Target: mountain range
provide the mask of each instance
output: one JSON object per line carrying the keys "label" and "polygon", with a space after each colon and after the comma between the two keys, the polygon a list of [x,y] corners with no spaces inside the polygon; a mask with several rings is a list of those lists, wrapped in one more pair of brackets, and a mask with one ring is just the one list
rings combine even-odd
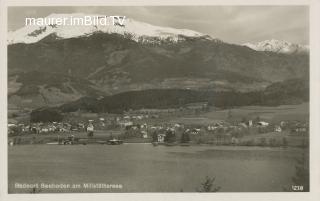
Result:
{"label": "mountain range", "polygon": [[[202,37],[211,40],[210,36],[192,30],[184,29],[176,29],[168,27],[162,27],[156,26],[142,22],[136,21],[132,19],[121,19],[124,24],[118,22],[119,18],[115,18],[114,24],[104,25],[98,23],[90,25],[82,25],[68,24],[69,21],[66,21],[66,25],[60,25],[54,24],[39,26],[37,23],[26,26],[13,32],[9,32],[8,41],[9,44],[22,43],[26,43],[28,44],[37,42],[54,33],[57,39],[63,39],[87,36],[89,36],[97,32],[107,33],[111,34],[130,35],[131,39],[137,42],[156,42],[161,40],[165,40],[175,42],[182,40],[186,37],[193,37],[197,38]],[[95,18],[108,17],[104,15],[90,15],[79,13],[75,13],[71,14],[52,14],[43,19],[42,23],[46,18],[48,23],[50,19],[83,19],[87,17]],[[39,20],[36,17],[35,20]]]}
{"label": "mountain range", "polygon": [[[44,106],[57,106],[86,97],[100,98],[119,93],[131,91],[155,89],[176,89],[221,92],[235,91],[244,93],[263,90],[274,83],[283,82],[290,80],[309,80],[309,56],[307,47],[283,41],[270,40],[255,44],[245,44],[241,45],[231,44],[205,34],[190,30],[156,26],[130,19],[127,19],[124,25],[108,26],[61,26],[57,25],[39,26],[27,26],[8,34],[8,89],[9,107],[16,108],[36,108]],[[47,17],[80,16],[83,14],[54,14]]]}
{"label": "mountain range", "polygon": [[268,51],[277,53],[292,54],[305,54],[309,53],[309,47],[305,45],[296,44],[285,41],[284,41],[273,39],[269,40],[267,40],[255,43],[247,43],[243,44],[243,45],[255,50],[260,51]]}

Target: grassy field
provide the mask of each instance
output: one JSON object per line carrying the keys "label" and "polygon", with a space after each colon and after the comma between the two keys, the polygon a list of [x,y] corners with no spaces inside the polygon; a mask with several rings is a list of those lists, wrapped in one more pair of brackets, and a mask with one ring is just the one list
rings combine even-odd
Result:
{"label": "grassy field", "polygon": [[[215,122],[213,121],[228,120],[236,120],[240,121],[244,118],[248,119],[254,119],[259,116],[263,120],[271,122],[279,122],[284,120],[288,120],[288,121],[292,120],[305,121],[309,119],[309,104],[307,103],[296,105],[285,105],[273,107],[257,106],[249,106],[230,109],[222,110],[214,109],[209,112],[195,115],[191,115],[173,118],[169,121],[174,122],[188,124],[196,124],[205,125]],[[232,118],[228,118],[229,115]]]}
{"label": "grassy field", "polygon": [[278,144],[280,144],[280,146],[283,146],[283,141],[285,138],[287,145],[287,146],[296,147],[300,147],[307,146],[309,139],[307,136],[296,136],[290,135],[290,133],[286,131],[284,132],[272,132],[260,134],[248,135],[243,136],[243,138],[241,138],[241,141],[253,141],[257,143],[258,144],[263,140],[267,141],[266,142],[266,143],[270,143],[271,140],[274,140],[275,146]]}
{"label": "grassy field", "polygon": [[[239,107],[230,109],[226,109],[210,108],[210,112],[203,112],[191,114],[190,113],[186,114],[177,112],[177,113],[162,114],[159,118],[154,118],[144,119],[136,122],[141,123],[155,124],[166,123],[175,123],[192,124],[207,125],[212,123],[216,121],[227,120],[240,120],[244,118],[249,119],[253,119],[259,116],[261,119],[272,122],[278,122],[284,120],[293,120],[304,121],[309,119],[309,103],[304,103],[297,105],[285,105],[268,107],[264,106],[251,106]],[[88,119],[97,118],[100,116],[102,116],[95,113],[85,113],[81,114],[73,115],[67,117],[73,119],[77,121],[87,121]],[[28,117],[25,113],[21,113],[19,117],[14,118],[14,119],[25,122],[29,121]],[[16,110],[9,110],[11,115]],[[115,115],[109,114],[106,116],[113,116]],[[231,113],[231,119],[229,117]]]}
{"label": "grassy field", "polygon": [[[70,137],[72,134],[76,138],[88,138],[87,133],[85,132],[72,132],[68,133],[57,133],[37,134],[27,134],[19,136],[11,137],[7,140],[11,141],[9,140],[19,139],[21,144],[43,144],[45,143],[58,141],[59,138],[62,139]],[[94,136],[91,138],[97,138],[103,140],[109,139],[111,136],[116,137],[120,135],[122,133],[118,130],[109,130],[107,131],[96,131],[94,132]]]}

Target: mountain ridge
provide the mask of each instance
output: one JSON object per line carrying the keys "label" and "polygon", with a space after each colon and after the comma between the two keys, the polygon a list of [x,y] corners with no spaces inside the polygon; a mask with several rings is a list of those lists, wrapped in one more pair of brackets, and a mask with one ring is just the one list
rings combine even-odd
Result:
{"label": "mountain ridge", "polygon": [[[22,43],[8,44],[9,101],[24,107],[25,105],[19,103],[26,100],[32,108],[41,106],[63,104],[91,94],[95,96],[116,94],[128,91],[155,89],[167,89],[171,88],[201,90],[250,92],[263,90],[270,84],[296,78],[309,80],[309,54],[286,54],[269,51],[256,51],[246,46],[226,43],[221,40],[213,38],[208,39],[205,35],[194,37],[187,37],[177,36],[184,39],[175,41],[144,37],[147,41],[133,39],[134,35],[128,34],[123,35],[116,33],[94,32],[91,34],[79,37],[61,38],[53,32],[34,43]],[[28,80],[33,80],[35,75],[47,79],[34,79],[39,82],[24,82]],[[50,102],[51,98],[56,100]],[[60,99],[54,97],[64,97]]]}
{"label": "mountain ridge", "polygon": [[244,43],[243,46],[246,46],[257,51],[268,51],[277,53],[292,54],[304,54],[309,52],[309,47],[305,45],[296,44],[281,40],[272,39],[270,40],[266,40],[254,43]]}
{"label": "mountain ridge", "polygon": [[[44,117],[48,117],[48,111],[54,111],[57,113],[65,114],[82,111],[82,112],[105,113],[119,113],[121,114],[130,111],[141,110],[148,113],[148,109],[158,110],[165,109],[169,109],[184,110],[188,104],[193,103],[193,104],[206,102],[210,106],[216,107],[224,109],[239,106],[255,105],[256,106],[277,106],[285,104],[300,104],[309,100],[309,91],[308,82],[300,79],[292,79],[283,82],[279,82],[269,85],[265,90],[252,92],[242,93],[232,91],[228,92],[220,92],[197,90],[198,91],[181,89],[155,89],[139,91],[131,91],[100,98],[84,97],[75,101],[67,103],[57,107],[45,107],[33,110],[30,116],[36,121],[43,121]],[[205,108],[199,108],[196,110],[205,110]]]}
{"label": "mountain ridge", "polygon": [[[131,35],[131,39],[135,41],[154,42],[154,40],[150,40],[147,38],[156,38],[160,40],[169,40],[175,42],[182,40],[186,37],[195,38],[200,37],[205,38],[208,40],[214,39],[208,35],[197,32],[192,30],[184,29],[179,29],[168,27],[163,27],[152,25],[147,23],[134,20],[130,18],[126,18],[124,21],[124,26],[117,23],[114,25],[101,25],[97,24],[87,25],[61,25],[53,24],[40,26],[38,25],[31,25],[25,26],[15,31],[9,33],[8,40],[8,44],[23,43],[35,43],[52,34],[55,34],[59,39],[64,39],[89,36],[95,32],[110,33],[110,34],[114,33],[122,35]],[[52,14],[42,19],[60,18],[62,19],[64,18],[69,19],[78,17],[79,18],[83,18],[86,16],[97,17],[103,17],[106,15],[90,15],[79,13],[75,13],[71,14]]]}
{"label": "mountain ridge", "polygon": [[[214,40],[221,41],[220,39],[195,31],[187,29],[180,29],[168,27],[155,26],[147,23],[134,20],[126,17],[124,26],[116,22],[120,19],[115,19],[115,25],[77,25],[61,25],[53,24],[40,26],[38,25],[33,25],[25,26],[17,30],[9,32],[7,41],[9,45],[19,43],[27,43],[25,44],[35,43],[51,35],[56,39],[65,39],[81,37],[87,37],[97,32],[113,34],[113,33],[121,35],[137,42],[150,43],[160,43],[161,41],[174,42],[184,41],[187,38],[201,38],[207,40]],[[257,51],[271,51],[271,52],[288,54],[297,53],[308,53],[310,48],[306,45],[297,44],[282,40],[272,39],[267,39],[259,42],[248,42],[240,45],[246,46]],[[70,14],[51,14],[41,19],[64,18],[70,18],[74,17],[83,18],[86,16],[95,17],[105,17],[105,15],[99,14],[93,14],[74,13]]]}

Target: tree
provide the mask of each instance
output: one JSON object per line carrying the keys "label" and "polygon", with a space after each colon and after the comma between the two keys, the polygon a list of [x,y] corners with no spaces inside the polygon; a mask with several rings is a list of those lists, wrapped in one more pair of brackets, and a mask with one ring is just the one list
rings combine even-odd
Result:
{"label": "tree", "polygon": [[266,138],[262,137],[264,138],[260,138],[260,144],[258,145],[262,146],[266,146],[267,144]]}
{"label": "tree", "polygon": [[228,120],[232,119],[233,115],[232,117],[232,113],[231,110],[228,110],[227,117],[227,119],[230,119]]}
{"label": "tree", "polygon": [[63,117],[61,113],[58,110],[50,108],[44,108],[46,109],[41,109],[33,110],[30,115],[30,121],[33,122],[58,122],[62,121]]}
{"label": "tree", "polygon": [[30,190],[31,195],[32,194],[40,193],[41,191],[41,189],[34,187]]}
{"label": "tree", "polygon": [[88,131],[87,134],[87,136],[91,138],[92,136],[93,138],[93,131]]}
{"label": "tree", "polygon": [[173,131],[169,129],[168,131],[167,129],[166,135],[164,139],[165,142],[171,143],[176,141],[176,137],[174,132]]}
{"label": "tree", "polygon": [[153,142],[157,142],[158,140],[158,135],[156,131],[154,131],[152,135],[152,140]]}
{"label": "tree", "polygon": [[215,177],[211,178],[207,176],[206,176],[205,180],[202,184],[201,182],[201,187],[198,189],[196,190],[199,192],[218,192],[221,188],[220,186],[216,186],[214,183],[215,181]]}
{"label": "tree", "polygon": [[286,137],[283,137],[282,140],[282,145],[283,147],[287,147],[288,145],[288,141]]}
{"label": "tree", "polygon": [[[277,146],[277,142],[275,138],[270,138],[269,141],[269,146],[273,147]],[[284,137],[284,139],[285,139],[285,138]]]}
{"label": "tree", "polygon": [[9,130],[11,132],[9,132],[11,136],[15,136],[16,135],[21,134],[22,130],[21,127],[17,126],[16,126],[9,128]]}
{"label": "tree", "polygon": [[188,132],[183,132],[182,136],[181,137],[181,143],[186,143],[190,142],[190,136]]}
{"label": "tree", "polygon": [[254,123],[257,123],[261,121],[260,116],[257,116],[254,121]]}
{"label": "tree", "polygon": [[247,121],[247,118],[246,117],[242,117],[242,118],[241,122],[244,123],[248,122]]}

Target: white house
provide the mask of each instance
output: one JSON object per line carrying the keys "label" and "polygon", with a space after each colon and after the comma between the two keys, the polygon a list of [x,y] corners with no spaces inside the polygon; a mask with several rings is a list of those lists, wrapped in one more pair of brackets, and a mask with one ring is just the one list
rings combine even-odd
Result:
{"label": "white house", "polygon": [[87,131],[89,132],[93,132],[94,131],[94,127],[93,124],[89,124],[87,127]]}
{"label": "white house", "polygon": [[269,125],[269,123],[267,122],[261,121],[256,124],[259,126],[265,127]]}
{"label": "white house", "polygon": [[142,137],[144,138],[148,138],[147,132],[145,131],[141,131]]}
{"label": "white house", "polygon": [[276,125],[274,129],[275,132],[282,132],[282,130],[280,126]]}
{"label": "white house", "polygon": [[164,142],[164,141],[166,134],[158,134],[157,137],[158,138],[158,142]]}

